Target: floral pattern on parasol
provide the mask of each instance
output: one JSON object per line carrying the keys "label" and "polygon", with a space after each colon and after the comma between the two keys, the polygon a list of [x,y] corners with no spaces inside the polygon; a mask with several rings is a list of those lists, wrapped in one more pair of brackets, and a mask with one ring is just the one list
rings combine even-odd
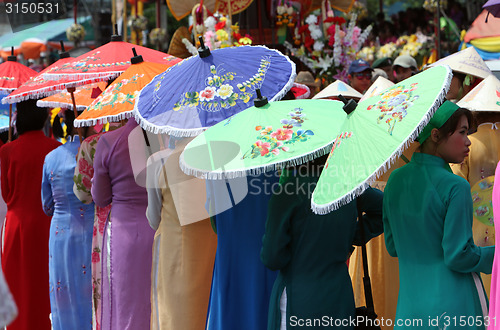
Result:
{"label": "floral pattern on parasol", "polygon": [[254,76],[247,80],[234,86],[232,84],[237,73],[235,72],[229,72],[225,73],[223,68],[217,69],[213,64],[210,69],[212,76],[207,78],[206,83],[207,87],[199,92],[186,92],[180,101],[174,104],[173,110],[178,111],[187,106],[197,106],[199,110],[210,111],[218,111],[235,106],[238,100],[246,104],[249,102],[256,89],[260,88],[270,64],[269,58],[262,58],[261,65],[257,72]]}
{"label": "floral pattern on parasol", "polygon": [[309,129],[305,130],[301,129],[294,131],[292,127],[301,127],[305,119],[305,115],[302,108],[296,108],[288,114],[292,119],[282,119],[281,122],[284,125],[274,131],[272,126],[268,126],[264,128],[261,126],[256,126],[255,129],[260,133],[257,138],[257,140],[247,152],[243,155],[242,159],[249,158],[255,158],[260,156],[267,157],[271,157],[279,155],[280,151],[288,152],[296,142],[303,142],[307,141],[309,136],[313,136],[314,132]]}
{"label": "floral pattern on parasol", "polygon": [[378,109],[381,113],[377,119],[377,123],[385,122],[389,125],[388,131],[391,135],[397,122],[401,122],[406,115],[408,110],[420,96],[413,93],[417,88],[418,83],[412,83],[408,89],[403,85],[392,87],[381,94],[381,99],[374,105],[367,106],[367,110]]}

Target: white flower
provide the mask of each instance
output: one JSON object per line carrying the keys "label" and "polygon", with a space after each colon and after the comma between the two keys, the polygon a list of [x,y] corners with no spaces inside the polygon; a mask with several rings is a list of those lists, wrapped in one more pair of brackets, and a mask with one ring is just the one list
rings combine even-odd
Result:
{"label": "white flower", "polygon": [[321,69],[320,74],[321,74],[328,71],[330,68],[331,67],[333,58],[328,55],[327,54],[324,58],[322,57],[321,56],[317,62],[313,61],[314,68]]}
{"label": "white flower", "polygon": [[324,46],[324,43],[320,41],[315,41],[314,46],[313,44],[313,48],[315,51],[319,51],[323,50]]}
{"label": "white flower", "polygon": [[217,96],[218,96],[223,99],[225,99],[229,97],[233,94],[233,88],[232,86],[228,84],[225,84],[221,86],[217,92]]}
{"label": "white flower", "polygon": [[317,40],[321,38],[322,38],[323,34],[321,30],[319,28],[315,28],[317,29],[311,30],[311,38],[315,39],[313,40]]}
{"label": "white flower", "polygon": [[216,21],[216,20],[213,16],[209,16],[204,22],[204,24],[206,27],[206,28],[211,30],[215,29]]}
{"label": "white flower", "polygon": [[317,23],[317,16],[313,15],[309,15],[305,21],[307,24],[312,25],[316,25]]}

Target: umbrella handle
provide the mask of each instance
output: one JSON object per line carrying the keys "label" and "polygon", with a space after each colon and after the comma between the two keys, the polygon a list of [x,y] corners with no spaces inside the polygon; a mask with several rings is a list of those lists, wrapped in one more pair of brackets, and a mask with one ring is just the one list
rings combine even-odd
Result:
{"label": "umbrella handle", "polygon": [[[75,120],[78,116],[78,115],[74,93],[76,89],[75,87],[70,87],[66,90],[70,93],[73,105],[73,109],[75,117]],[[83,140],[81,131],[80,127],[77,127],[77,131],[79,136],[80,144],[82,144]]]}
{"label": "umbrella handle", "polygon": [[11,124],[12,118],[12,104],[9,104],[9,125],[8,138],[8,142],[11,142],[12,140],[12,128]]}

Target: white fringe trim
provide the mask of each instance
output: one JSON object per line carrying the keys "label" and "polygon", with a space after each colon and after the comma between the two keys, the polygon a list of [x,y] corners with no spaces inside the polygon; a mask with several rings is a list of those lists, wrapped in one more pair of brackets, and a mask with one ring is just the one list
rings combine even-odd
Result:
{"label": "white fringe trim", "polygon": [[450,87],[452,76],[452,72],[449,66],[443,65],[447,70],[447,74],[440,93],[424,117],[410,135],[401,144],[388,160],[386,161],[377,169],[355,188],[348,192],[343,196],[326,204],[317,204],[313,202],[315,191],[313,191],[311,202],[311,209],[315,214],[324,215],[329,213],[352,201],[364,192],[373,181],[388,170],[418,136],[428,123],[436,111],[443,102]]}
{"label": "white fringe trim", "polygon": [[181,169],[185,174],[202,179],[214,180],[231,179],[243,177],[247,175],[258,175],[270,171],[279,170],[289,166],[297,166],[305,163],[327,154],[330,152],[335,142],[331,141],[328,144],[315,150],[296,157],[263,165],[258,165],[237,170],[227,170],[223,169],[215,171],[200,170],[192,167],[185,163],[184,158],[184,150],[179,159],[179,164]]}
{"label": "white fringe trim", "polygon": [[[64,90],[68,87],[76,87],[92,83],[87,80],[75,80],[77,81],[72,81],[55,85],[51,86],[44,87],[39,89],[31,90],[23,92],[23,93],[5,97],[2,101],[3,104],[12,104],[21,102],[26,100],[33,99],[37,99],[50,96],[58,93]],[[105,79],[101,81],[107,81]]]}
{"label": "white fringe trim", "polygon": [[98,124],[105,124],[109,122],[119,122],[119,121],[133,117],[133,115],[132,111],[126,111],[128,112],[124,112],[117,115],[108,115],[92,119],[80,119],[76,118],[74,121],[74,126],[77,127],[81,127],[94,126]]}
{"label": "white fringe trim", "polygon": [[121,75],[125,70],[121,71],[113,71],[105,72],[85,73],[44,73],[43,76],[44,79],[50,81],[56,81],[66,79],[77,80],[78,82],[83,81],[83,83],[79,85],[74,85],[77,86],[88,84],[95,82],[106,81],[117,77]]}
{"label": "white fringe trim", "polygon": [[15,88],[10,88],[0,87],[0,93],[3,94],[7,95],[11,93],[13,91],[17,89]]}
{"label": "white fringe trim", "polygon": [[[138,98],[134,105],[133,114],[134,117],[137,122],[142,128],[155,134],[166,134],[178,137],[195,137],[210,127],[193,128],[191,129],[185,129],[169,126],[168,125],[162,126],[150,123],[148,120],[142,117],[138,110],[138,106],[141,100],[140,93]],[[291,66],[291,74],[287,82],[284,86],[269,102],[277,101],[283,98],[293,85],[296,75],[296,67],[294,62],[289,59],[289,57],[274,49],[271,49],[262,45],[256,46],[238,46],[239,48],[244,47],[260,47],[277,53],[281,56],[285,57],[287,61]],[[181,62],[180,62],[170,67],[162,74],[164,74],[171,70]],[[153,83],[154,79],[142,88],[143,90]],[[192,56],[188,59],[194,58]]]}
{"label": "white fringe trim", "polygon": [[[48,101],[38,100],[36,104],[39,107],[41,107],[55,108],[59,107],[73,110],[73,105],[70,101],[70,103],[60,102]],[[81,111],[85,110],[88,106],[80,105],[77,104],[76,107],[77,111]]]}
{"label": "white fringe trim", "polygon": [[5,132],[9,130],[9,126],[4,126],[6,127],[0,127],[0,133],[1,133]]}

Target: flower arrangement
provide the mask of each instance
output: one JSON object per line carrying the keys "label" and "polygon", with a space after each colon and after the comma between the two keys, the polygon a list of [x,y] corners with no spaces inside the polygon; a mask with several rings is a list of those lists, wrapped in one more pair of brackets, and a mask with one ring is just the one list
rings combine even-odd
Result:
{"label": "flower arrangement", "polygon": [[347,71],[350,64],[356,57],[356,55],[366,40],[372,28],[370,24],[363,32],[356,24],[357,15],[353,14],[349,23],[342,17],[333,17],[333,13],[329,13],[329,17],[321,17],[320,15],[312,14],[307,17],[304,25],[295,29],[295,40],[299,40],[300,47],[295,48],[289,43],[285,41],[285,46],[308,67],[314,72],[318,72],[326,82],[331,82],[335,79],[347,81]]}
{"label": "flower arrangement", "polygon": [[291,6],[286,5],[288,4],[283,3],[282,5],[278,5],[276,11],[277,15],[276,16],[276,25],[278,26],[287,25],[287,26],[292,28],[295,26],[296,18],[296,14],[294,8]]}
{"label": "flower arrangement", "polygon": [[367,47],[363,47],[359,52],[358,51],[357,58],[360,58],[368,62],[373,62],[375,59],[376,47],[374,46],[365,46]]}
{"label": "flower arrangement", "polygon": [[153,29],[152,29],[149,35],[149,36],[151,43],[156,45],[156,44],[164,42],[166,39],[166,30],[161,28],[155,28]]}
{"label": "flower arrangement", "polygon": [[73,42],[77,44],[83,40],[85,36],[85,30],[83,26],[79,24],[72,24],[66,31],[66,35],[69,41]]}
{"label": "flower arrangement", "polygon": [[146,17],[141,15],[137,16],[131,16],[128,22],[128,26],[132,28],[135,31],[142,31],[147,29],[147,25],[148,21]]}
{"label": "flower arrangement", "polygon": [[416,34],[410,35],[406,35],[399,37],[397,41],[388,43],[381,46],[380,47],[370,46],[365,47],[358,52],[357,57],[362,58],[370,62],[380,58],[390,57],[394,58],[400,55],[409,55],[415,58],[418,64],[422,65],[426,57],[430,56],[434,45],[433,42],[433,38],[425,35],[418,31]]}
{"label": "flower arrangement", "polygon": [[242,36],[239,32],[239,28],[238,24],[232,25],[230,20],[227,17],[220,15],[210,16],[205,20],[204,24],[206,28],[206,32],[204,34],[204,38],[205,44],[208,48],[213,49],[244,45],[252,45],[252,38],[248,35]]}

